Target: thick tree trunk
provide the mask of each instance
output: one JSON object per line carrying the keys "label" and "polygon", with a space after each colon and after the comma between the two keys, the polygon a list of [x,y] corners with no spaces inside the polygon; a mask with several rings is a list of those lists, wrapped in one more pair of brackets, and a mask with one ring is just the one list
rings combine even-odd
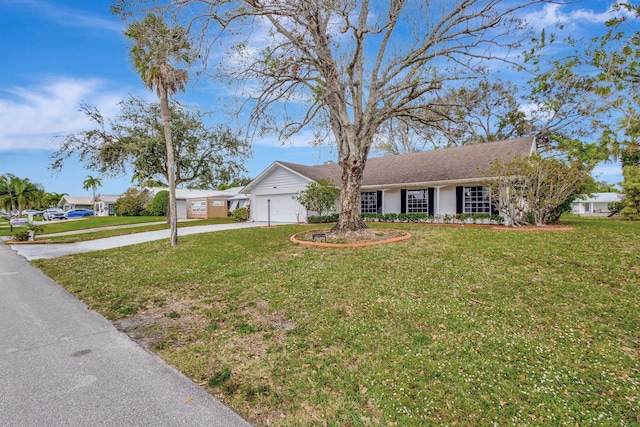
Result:
{"label": "thick tree trunk", "polygon": [[166,144],[167,158],[167,166],[169,190],[169,210],[168,214],[171,232],[170,235],[170,242],[171,246],[176,246],[178,242],[177,225],[177,212],[176,199],[175,176],[175,163],[170,124],[170,114],[168,102],[168,97],[166,88],[159,88],[161,113],[163,124]]}
{"label": "thick tree trunk", "polygon": [[340,162],[342,169],[342,183],[340,199],[340,212],[338,222],[332,231],[338,234],[352,232],[368,228],[362,219],[360,209],[361,197],[360,188],[362,183],[364,170],[365,160],[351,160],[347,159]]}

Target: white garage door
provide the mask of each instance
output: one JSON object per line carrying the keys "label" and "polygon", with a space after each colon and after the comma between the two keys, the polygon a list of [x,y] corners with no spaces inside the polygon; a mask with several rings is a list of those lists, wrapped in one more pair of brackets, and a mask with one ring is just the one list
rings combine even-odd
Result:
{"label": "white garage door", "polygon": [[289,194],[282,194],[257,196],[256,201],[257,206],[253,207],[254,211],[254,220],[259,221],[268,221],[269,211],[269,205],[268,200],[270,200],[270,220],[273,222],[284,222],[293,223],[298,222],[297,214],[300,214],[300,221],[306,220],[306,211],[292,197],[295,193]]}

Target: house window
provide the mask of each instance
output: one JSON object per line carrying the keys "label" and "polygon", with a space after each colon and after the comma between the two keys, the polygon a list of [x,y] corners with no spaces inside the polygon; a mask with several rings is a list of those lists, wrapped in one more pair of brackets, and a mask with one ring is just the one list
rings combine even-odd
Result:
{"label": "house window", "polygon": [[464,209],[463,213],[468,214],[484,213],[489,214],[491,213],[491,204],[489,194],[489,187],[474,186],[472,187],[464,187]]}
{"label": "house window", "polygon": [[361,213],[379,213],[378,209],[379,205],[377,196],[378,192],[375,191],[371,192],[361,192]]}
{"label": "house window", "polygon": [[428,202],[429,198],[427,189],[420,190],[407,190],[406,195],[407,198],[406,203],[406,212],[410,213],[413,212],[425,213],[429,213],[429,209]]}

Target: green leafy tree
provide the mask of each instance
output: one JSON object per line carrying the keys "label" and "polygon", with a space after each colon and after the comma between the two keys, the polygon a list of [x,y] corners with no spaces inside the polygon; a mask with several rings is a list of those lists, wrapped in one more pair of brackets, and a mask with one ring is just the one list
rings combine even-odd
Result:
{"label": "green leafy tree", "polygon": [[340,194],[340,190],[328,179],[321,179],[317,181],[309,183],[304,190],[302,190],[292,197],[293,199],[299,202],[308,211],[316,212],[318,216],[322,216],[327,213],[331,213],[335,211],[336,205],[336,200]]}
{"label": "green leafy tree", "polygon": [[95,201],[95,195],[96,189],[102,185],[102,182],[100,178],[88,175],[83,182],[83,190],[87,190],[91,189],[92,191],[93,198]]}
{"label": "green leafy tree", "polygon": [[[346,2],[330,0],[303,1],[285,0],[274,2],[247,0],[238,2],[185,0],[175,4],[177,12],[189,17],[191,28],[206,37],[219,40],[219,27],[232,32],[241,26],[243,32],[247,30],[246,20],[259,19],[261,32],[267,25],[266,48],[256,51],[243,40],[231,46],[236,54],[233,69],[223,69],[234,82],[250,84],[251,89],[244,105],[251,105],[253,125],[260,123],[261,131],[277,131],[284,140],[311,125],[318,129],[318,140],[325,140],[329,129],[336,144],[341,174],[340,215],[333,233],[346,233],[367,227],[360,216],[360,190],[367,159],[375,137],[383,124],[394,118],[401,118],[427,126],[438,125],[437,108],[443,88],[460,86],[460,82],[474,78],[493,60],[505,61],[504,50],[517,46],[521,24],[516,15],[523,8],[543,1],[520,2],[471,0],[443,0],[435,4],[418,0],[382,2]],[[125,15],[135,0],[117,0],[113,10]],[[287,102],[295,103],[295,108],[287,108]],[[203,39],[203,46],[212,46]]]}
{"label": "green leafy tree", "polygon": [[139,190],[135,188],[130,188],[120,197],[116,201],[114,205],[114,210],[117,216],[140,216],[145,211],[145,207],[149,201],[149,196],[147,192]]}
{"label": "green leafy tree", "polygon": [[5,174],[0,177],[0,207],[8,211],[18,211],[19,216],[24,209],[39,206],[44,193],[44,188],[39,184],[33,183],[27,178],[20,178],[11,174]]}
{"label": "green leafy tree", "polygon": [[635,220],[640,220],[640,168],[632,165],[627,165],[623,167],[623,174],[624,180],[622,184],[623,190],[625,197],[622,203],[622,209],[620,210],[620,214],[623,218]]}
{"label": "green leafy tree", "polygon": [[235,179],[231,182],[226,183],[222,183],[217,186],[217,189],[222,191],[225,190],[232,188],[239,187],[244,187],[249,184],[252,180],[251,178],[247,177],[240,177]]}
{"label": "green leafy tree", "polygon": [[[60,169],[68,157],[75,153],[88,167],[108,176],[123,174],[129,166],[134,170],[133,180],[138,182],[140,187],[149,186],[165,186],[169,179],[169,171],[166,160],[166,146],[164,136],[164,125],[160,117],[160,106],[134,97],[120,103],[120,113],[112,120],[107,119],[95,108],[83,105],[82,110],[95,125],[93,129],[66,136],[57,152],[53,154],[52,169]],[[197,110],[190,110],[177,101],[171,101],[170,108],[175,167],[174,180],[176,186],[186,185],[190,188],[212,188],[222,183],[235,180],[239,174],[245,171],[244,162],[250,152],[250,147],[226,126],[208,127],[204,124],[206,114]]]}
{"label": "green leafy tree", "polygon": [[63,196],[67,195],[67,193],[50,193],[46,192],[42,198],[40,203],[42,208],[48,208],[57,206]]}
{"label": "green leafy tree", "polygon": [[169,191],[160,191],[156,193],[152,200],[149,204],[147,210],[151,216],[164,216],[167,214],[169,195]]}
{"label": "green leafy tree", "polygon": [[[640,5],[629,2],[617,2],[612,5],[613,18],[606,22],[600,35],[587,40],[574,38],[570,35],[562,40],[576,49],[571,55],[553,61],[547,72],[543,73],[534,80],[535,93],[539,96],[538,100],[544,105],[543,114],[550,117],[550,123],[563,115],[569,118],[567,127],[562,130],[562,134],[583,137],[587,135],[599,135],[601,159],[620,162],[623,167],[640,167],[640,32],[637,23],[640,18]],[[540,46],[551,41],[543,35],[540,39]],[[562,103],[557,100],[572,98],[574,103]],[[527,59],[537,61],[539,57],[534,53]],[[552,124],[542,131],[553,129]],[[622,176],[634,176],[633,172]],[[559,134],[560,130],[556,128],[554,133]],[[550,137],[545,141],[554,141]]]}
{"label": "green leafy tree", "polygon": [[129,24],[124,34],[132,41],[130,53],[136,70],[147,88],[156,92],[160,102],[160,114],[162,119],[166,148],[166,168],[168,172],[169,196],[169,213],[171,229],[170,244],[175,247],[178,243],[177,224],[175,160],[172,140],[169,101],[170,95],[185,90],[185,85],[188,80],[188,70],[179,68],[180,63],[191,65],[191,45],[186,31],[182,26],[169,27],[160,15],[148,14],[143,20]]}

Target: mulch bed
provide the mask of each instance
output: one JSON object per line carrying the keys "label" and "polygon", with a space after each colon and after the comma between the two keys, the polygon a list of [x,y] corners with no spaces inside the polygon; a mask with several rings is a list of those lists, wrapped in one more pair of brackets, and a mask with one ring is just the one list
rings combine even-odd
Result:
{"label": "mulch bed", "polygon": [[[321,229],[309,230],[297,233],[290,238],[291,242],[304,246],[331,247],[361,247],[398,242],[406,240],[413,236],[409,233],[403,230],[385,229],[379,229],[365,229],[346,234],[333,234],[327,229]],[[326,242],[324,238],[313,241],[313,234],[326,234]]]}

